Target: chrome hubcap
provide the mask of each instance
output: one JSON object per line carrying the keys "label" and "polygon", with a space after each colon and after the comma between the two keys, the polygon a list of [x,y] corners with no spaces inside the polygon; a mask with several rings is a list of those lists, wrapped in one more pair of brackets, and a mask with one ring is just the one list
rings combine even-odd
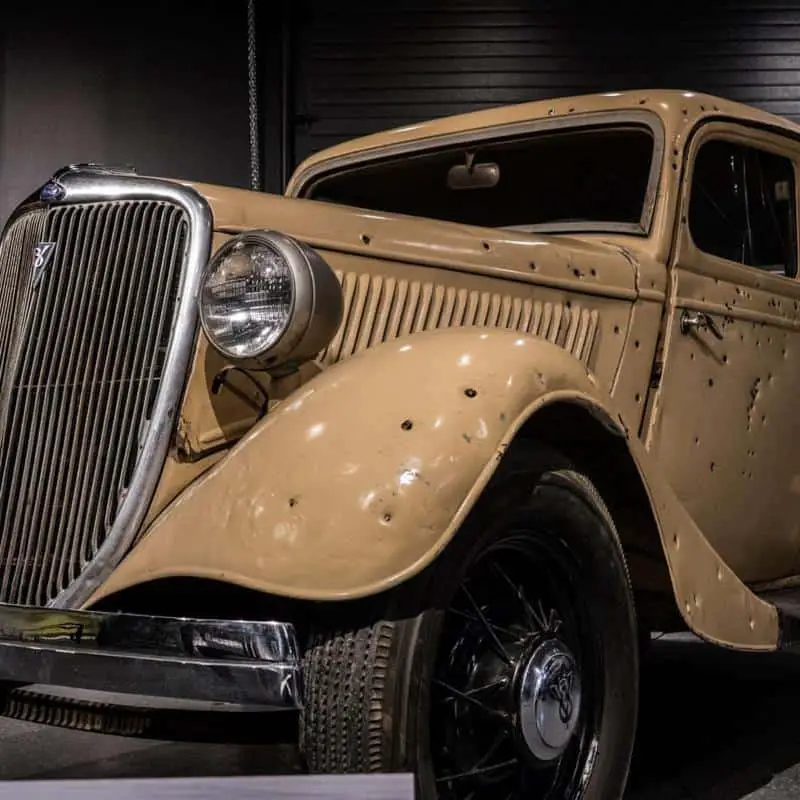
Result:
{"label": "chrome hubcap", "polygon": [[532,652],[524,665],[519,683],[519,725],[523,739],[532,756],[539,761],[549,762],[559,758],[564,752],[577,728],[581,702],[581,687],[580,674],[576,660],[565,644],[554,638],[539,643]]}

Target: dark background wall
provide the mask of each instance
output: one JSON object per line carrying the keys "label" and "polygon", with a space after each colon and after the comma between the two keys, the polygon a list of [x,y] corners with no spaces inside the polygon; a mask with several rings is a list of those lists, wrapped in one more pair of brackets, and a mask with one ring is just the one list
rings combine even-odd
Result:
{"label": "dark background wall", "polygon": [[[736,0],[669,4],[604,4],[547,0],[394,0],[390,3],[332,3],[321,0],[256,0],[262,177],[265,189],[280,190],[290,170],[308,153],[354,135],[450,113],[562,94],[663,86],[711,91],[800,120],[800,0]],[[0,43],[0,217],[61,164],[86,160],[133,163],[142,171],[246,187],[249,180],[246,0],[177,0],[129,5],[67,0],[57,5],[18,4],[4,11]]]}
{"label": "dark background wall", "polygon": [[306,3],[302,25],[296,26],[296,103],[302,119],[297,131],[297,157],[351,135],[476,108],[567,94],[635,88],[669,87],[708,91],[753,104],[777,113],[800,118],[800,1],[750,0],[623,4],[536,0],[448,0],[436,3],[395,0],[348,10],[321,3]]}
{"label": "dark background wall", "polygon": [[0,55],[0,217],[5,218],[11,208],[58,168],[69,163],[88,161],[134,164],[142,172],[247,186],[248,168],[246,24],[245,5],[237,0],[167,0],[159,4],[111,3],[64,0],[58,3],[16,3],[3,9],[0,19],[3,40]]}

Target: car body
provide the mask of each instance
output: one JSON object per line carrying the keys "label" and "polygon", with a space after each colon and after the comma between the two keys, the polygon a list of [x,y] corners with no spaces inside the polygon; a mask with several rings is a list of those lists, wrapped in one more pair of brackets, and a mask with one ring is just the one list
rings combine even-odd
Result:
{"label": "car body", "polygon": [[[331,614],[398,592],[440,563],[522,439],[557,449],[596,486],[619,535],[642,631],[689,628],[708,641],[738,649],[767,652],[794,642],[793,588],[800,570],[800,458],[796,454],[800,285],[797,281],[797,167],[800,162],[800,126],[751,108],[691,91],[606,93],[495,108],[368,136],[316,154],[298,167],[283,196],[140,176],[96,165],[66,168],[14,212],[0,248],[3,460],[0,553],[6,576],[0,588],[3,677],[9,681],[292,708],[302,706],[302,654],[308,608]],[[197,320],[212,261],[251,234],[310,275],[303,312],[295,273],[288,349],[280,362],[227,352]]]}

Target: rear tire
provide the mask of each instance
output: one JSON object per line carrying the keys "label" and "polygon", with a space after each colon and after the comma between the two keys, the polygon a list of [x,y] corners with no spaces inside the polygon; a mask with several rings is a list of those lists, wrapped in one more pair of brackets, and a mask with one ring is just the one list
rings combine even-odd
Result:
{"label": "rear tire", "polygon": [[[304,659],[306,691],[300,741],[311,772],[414,771],[421,800],[475,798],[617,798],[624,792],[635,733],[638,702],[638,639],[632,594],[622,549],[607,509],[588,478],[555,459],[546,467],[508,470],[494,480],[452,544],[423,574],[370,605],[344,628],[320,627],[312,633]],[[534,676],[547,675],[538,685]]]}

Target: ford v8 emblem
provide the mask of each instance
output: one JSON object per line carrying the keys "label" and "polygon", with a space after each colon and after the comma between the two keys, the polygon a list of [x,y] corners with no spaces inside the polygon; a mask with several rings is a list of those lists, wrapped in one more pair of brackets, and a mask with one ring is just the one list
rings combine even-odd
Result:
{"label": "ford v8 emblem", "polygon": [[33,248],[32,271],[32,286],[36,287],[44,275],[52,259],[56,245],[56,242],[40,242]]}

